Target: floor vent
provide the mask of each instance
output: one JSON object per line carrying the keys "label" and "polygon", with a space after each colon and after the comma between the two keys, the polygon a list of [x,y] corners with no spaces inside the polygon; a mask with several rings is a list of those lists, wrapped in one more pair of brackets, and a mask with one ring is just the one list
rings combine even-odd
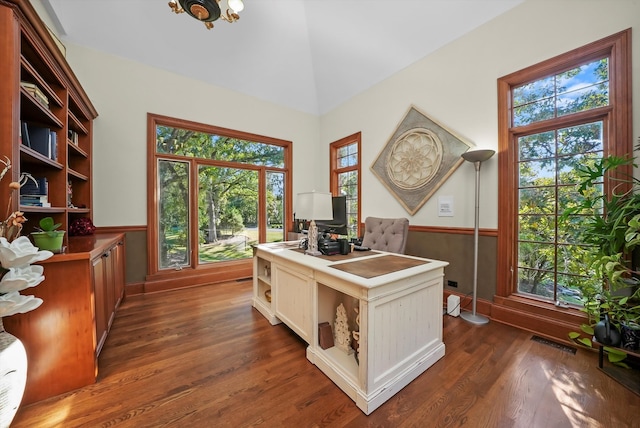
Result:
{"label": "floor vent", "polygon": [[577,351],[577,349],[573,347],[562,344],[536,335],[531,337],[531,340],[550,346],[555,348],[575,355]]}

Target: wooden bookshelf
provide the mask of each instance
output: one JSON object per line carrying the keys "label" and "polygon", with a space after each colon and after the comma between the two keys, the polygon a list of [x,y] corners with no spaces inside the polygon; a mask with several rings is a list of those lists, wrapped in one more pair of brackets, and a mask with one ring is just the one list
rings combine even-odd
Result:
{"label": "wooden bookshelf", "polygon": [[[25,0],[0,0],[0,58],[7,73],[0,82],[0,158],[5,156],[11,161],[12,169],[0,185],[8,185],[10,181],[18,181],[22,172],[47,179],[49,207],[22,205],[17,194],[9,200],[9,191],[0,192],[0,206],[7,207],[9,211],[22,210],[28,220],[22,232],[26,236],[38,225],[39,219],[45,216],[52,216],[56,222],[61,223],[61,229],[68,230],[69,224],[77,217],[93,217],[92,206],[92,137],[93,121],[97,116],[97,112],[47,29],[29,2]],[[38,144],[26,145],[27,135],[35,131],[39,132]],[[70,206],[68,198],[69,186],[73,191]],[[68,236],[64,244],[68,247]],[[0,216],[7,214],[2,210]]]}

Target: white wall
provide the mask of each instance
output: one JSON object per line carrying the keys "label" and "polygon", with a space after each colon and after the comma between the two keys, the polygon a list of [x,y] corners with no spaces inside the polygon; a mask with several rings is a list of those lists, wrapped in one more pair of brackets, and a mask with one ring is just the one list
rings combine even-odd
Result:
{"label": "white wall", "polygon": [[[633,62],[633,99],[640,100],[640,0],[558,0],[554,1],[528,0],[510,11],[448,45],[344,104],[321,118],[321,139],[323,146],[323,158],[328,158],[328,145],[333,141],[357,131],[362,131],[363,194],[362,198],[363,218],[369,215],[387,217],[408,216],[412,225],[455,227],[474,227],[474,166],[465,162],[412,218],[369,169],[410,106],[414,105],[422,111],[480,148],[497,149],[497,79],[531,65],[623,30],[633,26],[634,57]],[[480,228],[497,228],[497,186],[498,180],[497,155],[481,166]],[[437,217],[437,197],[454,196],[454,217]],[[634,111],[634,143],[640,134],[640,108]]]}
{"label": "white wall", "polygon": [[94,123],[94,223],[98,226],[146,225],[146,189],[147,183],[146,116],[148,112],[224,127],[286,140],[293,141],[294,169],[294,194],[316,188],[314,171],[322,167],[310,159],[317,159],[316,155],[309,157],[309,153],[320,152],[318,117],[283,108],[221,88],[208,85],[168,72],[76,45],[68,45],[67,58],[100,115]]}
{"label": "white wall", "polygon": [[[497,149],[497,78],[630,27],[634,27],[633,99],[640,100],[640,0],[528,0],[510,11],[448,45],[319,118],[276,106],[259,100],[75,45],[67,45],[67,59],[101,115],[95,121],[94,144],[94,219],[97,226],[146,225],[146,113],[151,112],[293,141],[294,145],[294,192],[328,189],[328,148],[330,143],[358,131],[362,131],[363,193],[363,216],[408,216],[413,225],[473,227],[474,168],[465,162],[412,218],[369,170],[371,166],[411,104],[478,147]],[[497,156],[482,165],[481,228],[497,228]],[[437,196],[454,196],[455,217],[437,217]],[[640,109],[634,109],[634,141],[640,134]],[[42,7],[35,1],[38,12],[43,15]]]}

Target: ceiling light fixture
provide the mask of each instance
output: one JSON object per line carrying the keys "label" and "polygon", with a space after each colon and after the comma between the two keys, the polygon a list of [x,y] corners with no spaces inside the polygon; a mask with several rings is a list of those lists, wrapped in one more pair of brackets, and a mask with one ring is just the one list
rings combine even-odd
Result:
{"label": "ceiling light fixture", "polygon": [[173,11],[177,14],[185,12],[194,18],[203,22],[207,29],[213,28],[213,22],[220,18],[228,22],[233,23],[239,19],[238,13],[244,9],[244,5],[242,0],[224,0],[227,6],[225,14],[223,13],[220,4],[222,0],[171,0],[168,4]]}

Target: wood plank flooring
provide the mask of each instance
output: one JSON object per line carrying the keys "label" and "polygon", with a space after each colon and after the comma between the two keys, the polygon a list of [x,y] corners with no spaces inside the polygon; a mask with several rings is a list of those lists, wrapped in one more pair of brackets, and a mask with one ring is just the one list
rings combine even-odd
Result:
{"label": "wood plank flooring", "polygon": [[96,384],[21,408],[12,427],[282,427],[607,427],[640,427],[640,397],[629,391],[597,369],[597,354],[581,349],[575,355],[531,339],[530,333],[493,322],[483,326],[474,326],[458,318],[443,316],[446,356],[370,415],[364,415],[346,395],[305,358],[305,343],[283,325],[271,326],[251,305],[251,282],[241,281],[127,298],[120,309],[101,355],[99,379]]}

